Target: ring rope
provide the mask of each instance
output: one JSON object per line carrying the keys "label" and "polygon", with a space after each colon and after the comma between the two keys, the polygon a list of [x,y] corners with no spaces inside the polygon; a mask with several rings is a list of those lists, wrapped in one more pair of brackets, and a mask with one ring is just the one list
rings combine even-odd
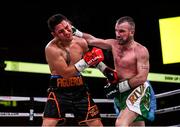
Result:
{"label": "ring rope", "polygon": [[[0,100],[5,101],[30,101],[31,99],[30,97],[26,97],[12,96],[0,96]],[[178,94],[180,93],[180,89],[176,89],[178,90],[168,91],[170,92],[166,92],[159,94],[154,95],[157,97],[155,98],[160,98],[169,96],[173,95]],[[97,103],[113,103],[113,99],[92,99]],[[45,97],[34,97],[34,101],[41,102],[46,102],[47,98]]]}
{"label": "ring rope", "polygon": [[180,93],[180,89],[176,89],[178,90],[172,90],[174,91],[165,92],[160,94],[154,95],[157,97],[155,98],[160,98],[173,95]]}
{"label": "ring rope", "polygon": [[[30,112],[28,113],[9,112],[0,112],[0,117],[29,117],[30,120],[33,120],[33,117],[42,117],[43,114],[41,113],[34,113],[34,109],[30,109]],[[0,100],[5,101],[33,101],[31,100],[38,102],[46,102],[47,98],[45,97],[34,97],[32,100],[32,97],[26,97],[10,96],[0,96]],[[180,105],[178,106],[176,106],[162,109],[156,110],[156,114],[169,113],[167,112],[179,111],[180,109]],[[168,91],[170,92],[166,92],[159,94],[155,94],[156,98],[160,98],[173,95],[180,93],[180,89],[176,89],[178,90]],[[100,103],[113,103],[113,99],[93,99],[95,102]],[[102,118],[115,118],[118,116],[115,114],[111,114],[107,113],[109,114],[100,114]],[[66,113],[66,117],[68,118],[72,118],[75,116],[71,113]]]}
{"label": "ring rope", "polygon": [[[0,117],[42,117],[43,115],[43,113],[34,113],[34,110],[32,109],[30,109],[30,113],[26,113],[10,112],[0,112]],[[161,114],[175,111],[179,111],[180,109],[180,105],[178,106],[176,106],[162,109],[156,110],[156,114]],[[114,114],[108,113],[109,114],[104,113],[104,114],[102,113],[100,114],[102,118],[117,118],[117,115],[113,113]],[[67,113],[64,115],[68,118],[74,118],[74,115],[71,113]]]}
{"label": "ring rope", "polygon": [[156,110],[156,114],[161,114],[175,111],[179,111],[180,109],[180,105],[178,106],[176,106],[162,109]]}

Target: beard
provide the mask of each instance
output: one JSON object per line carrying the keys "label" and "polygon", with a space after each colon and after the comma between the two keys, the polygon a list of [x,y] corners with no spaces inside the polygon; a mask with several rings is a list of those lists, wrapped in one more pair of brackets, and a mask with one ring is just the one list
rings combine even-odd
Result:
{"label": "beard", "polygon": [[118,41],[120,45],[122,45],[126,44],[131,41],[132,41],[133,37],[131,36],[130,35],[127,39],[119,38],[121,37],[116,37],[116,38]]}

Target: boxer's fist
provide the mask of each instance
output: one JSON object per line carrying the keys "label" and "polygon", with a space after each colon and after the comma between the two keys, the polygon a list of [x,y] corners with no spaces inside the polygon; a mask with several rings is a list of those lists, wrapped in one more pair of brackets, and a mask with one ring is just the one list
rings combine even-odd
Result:
{"label": "boxer's fist", "polygon": [[108,67],[106,68],[105,69],[103,73],[107,78],[110,83],[117,83],[119,81],[118,76],[116,71]]}
{"label": "boxer's fist", "polygon": [[73,35],[74,35],[78,37],[83,37],[83,33],[77,29],[73,26],[72,27]]}
{"label": "boxer's fist", "polygon": [[100,62],[104,60],[104,56],[102,50],[98,48],[95,48],[95,47],[90,51],[86,52],[84,56],[83,55],[83,59],[82,59],[75,64],[76,69],[80,72],[84,70],[86,68],[90,66],[95,66]]}
{"label": "boxer's fist", "polygon": [[119,81],[117,73],[115,70],[107,66],[102,62],[101,62],[95,67],[97,68],[105,75],[110,83],[117,83]]}
{"label": "boxer's fist", "polygon": [[93,49],[85,54],[83,58],[88,65],[91,66],[95,66],[100,62],[104,60],[104,58],[103,51],[101,49],[97,48],[94,47]]}

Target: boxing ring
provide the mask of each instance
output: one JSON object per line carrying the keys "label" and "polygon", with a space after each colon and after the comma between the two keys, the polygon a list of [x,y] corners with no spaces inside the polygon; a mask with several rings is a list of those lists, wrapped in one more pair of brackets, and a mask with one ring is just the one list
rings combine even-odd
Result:
{"label": "boxing ring", "polygon": [[[29,118],[29,121],[33,121],[35,117],[42,117],[43,113],[41,112],[34,112],[34,106],[32,104],[36,103],[41,102],[45,103],[47,99],[46,97],[29,97],[11,96],[0,96],[0,100],[3,101],[26,101],[30,103],[28,104],[31,104],[29,111],[25,112],[0,112],[0,117],[25,117]],[[176,105],[178,106],[169,107],[169,108],[158,109],[156,110],[156,114],[163,114],[165,113],[179,111],[180,109],[180,105]],[[156,94],[157,102],[159,98],[161,98],[178,94],[180,93],[180,89],[179,89],[167,92],[165,92],[160,94]],[[117,117],[115,113],[101,113],[101,117],[104,118],[115,118]],[[113,100],[111,99],[95,99],[93,100],[97,103],[113,103]],[[64,116],[66,116],[66,118],[74,118],[74,115],[72,113],[68,113]]]}
{"label": "boxing ring", "polygon": [[[4,101],[13,102],[13,101],[23,103],[27,103],[25,109],[17,111],[13,110],[10,111],[6,110],[0,110],[0,118],[7,118],[11,120],[11,119],[18,118],[18,119],[25,118],[32,124],[30,125],[34,125],[34,121],[38,118],[38,119],[42,119],[43,112],[37,111],[37,109],[40,105],[41,110],[43,110],[47,99],[46,97],[41,97],[18,96],[0,96],[0,101]],[[17,63],[11,62],[12,67],[11,66],[7,66],[6,71],[27,72],[33,71],[37,71],[36,67],[37,68],[42,71],[41,73],[49,75],[49,71],[47,67],[47,65],[29,65],[29,63],[21,63]],[[158,84],[163,83],[175,84],[176,83],[179,87],[180,80],[180,76],[178,75],[161,74],[153,73],[149,73],[148,78],[152,85],[154,85],[153,82]],[[163,108],[159,108],[157,104],[156,116],[157,115],[161,115],[180,111],[180,105],[174,105],[173,103],[173,106],[171,106]],[[157,102],[161,99],[168,97],[170,97],[179,96],[180,90],[176,88],[175,90],[166,90],[169,92],[162,92],[158,94],[155,95],[157,99]],[[101,117],[105,119],[115,120],[117,116],[116,115],[114,109],[113,111],[113,106],[112,107],[113,112],[109,112],[110,108],[104,112],[101,112]],[[94,98],[94,100],[97,104],[105,106],[108,105],[113,105],[113,99],[98,99]],[[103,76],[99,73],[88,69],[81,74],[86,77],[93,74],[97,75],[94,77],[99,78],[96,76]],[[68,113],[65,115],[67,119],[68,118],[73,119],[74,115],[72,113]],[[177,124],[179,125],[172,125],[175,126],[180,126],[180,119]],[[19,69],[17,70],[12,70],[12,68],[17,68]],[[21,64],[25,66],[20,68]],[[158,91],[163,88],[162,86]],[[35,73],[40,73],[38,72],[32,72]],[[31,67],[35,66],[34,67],[34,68]]]}

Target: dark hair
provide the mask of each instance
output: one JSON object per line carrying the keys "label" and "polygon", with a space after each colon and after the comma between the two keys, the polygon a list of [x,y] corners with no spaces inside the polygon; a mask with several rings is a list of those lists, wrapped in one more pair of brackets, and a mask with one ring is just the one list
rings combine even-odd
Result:
{"label": "dark hair", "polygon": [[49,30],[53,32],[55,27],[55,26],[62,22],[63,20],[68,21],[69,21],[66,16],[65,16],[61,14],[55,14],[51,16],[47,21],[48,26]]}
{"label": "dark hair", "polygon": [[122,23],[127,22],[131,25],[131,29],[134,30],[135,30],[135,23],[133,18],[129,16],[122,16],[124,17],[120,17],[116,22],[117,24],[121,24]]}

